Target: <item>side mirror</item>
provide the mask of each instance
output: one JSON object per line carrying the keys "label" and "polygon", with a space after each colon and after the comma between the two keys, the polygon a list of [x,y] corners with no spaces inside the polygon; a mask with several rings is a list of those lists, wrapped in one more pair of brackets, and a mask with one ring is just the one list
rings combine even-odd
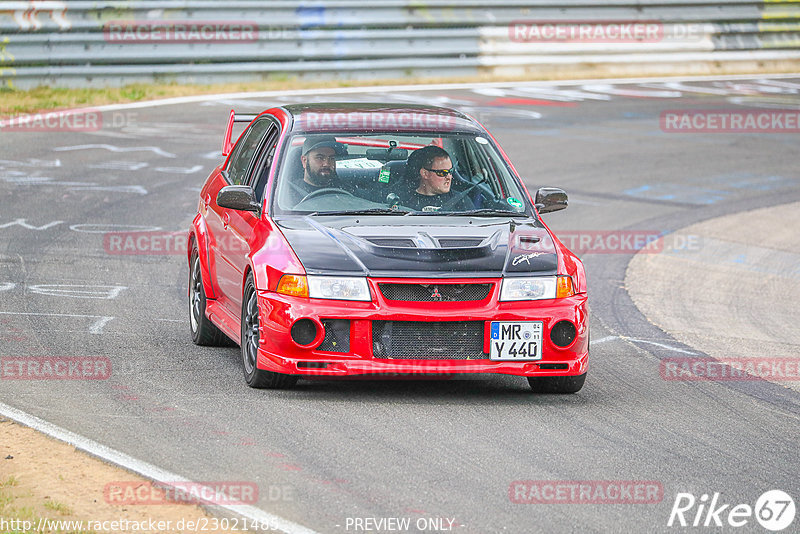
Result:
{"label": "side mirror", "polygon": [[247,211],[259,213],[261,209],[261,205],[256,201],[254,192],[252,188],[248,186],[238,185],[230,185],[222,188],[217,195],[217,204],[221,207],[241,211]]}
{"label": "side mirror", "polygon": [[564,209],[568,206],[568,198],[566,192],[560,188],[548,187],[542,187],[537,190],[535,197],[535,205],[539,213],[542,214],[557,211]]}

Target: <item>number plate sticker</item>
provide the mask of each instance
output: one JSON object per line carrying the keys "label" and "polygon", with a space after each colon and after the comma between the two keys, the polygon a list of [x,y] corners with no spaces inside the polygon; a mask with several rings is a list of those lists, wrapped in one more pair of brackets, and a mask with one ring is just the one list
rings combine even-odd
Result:
{"label": "number plate sticker", "polygon": [[540,360],[542,356],[541,347],[542,343],[543,321],[509,322],[492,321],[490,327],[491,338],[490,343],[490,360],[503,361],[523,361]]}

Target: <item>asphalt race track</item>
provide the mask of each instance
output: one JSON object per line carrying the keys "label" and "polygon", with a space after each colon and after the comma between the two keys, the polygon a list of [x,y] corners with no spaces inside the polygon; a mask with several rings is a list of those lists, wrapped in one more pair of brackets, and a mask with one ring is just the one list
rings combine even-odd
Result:
{"label": "asphalt race track", "polygon": [[[800,200],[799,132],[681,133],[662,128],[661,113],[668,110],[800,110],[800,78],[777,77],[712,81],[517,85],[353,92],[315,96],[225,96],[201,102],[107,110],[97,131],[0,132],[0,357],[88,356],[110,358],[113,372],[106,380],[0,380],[0,402],[194,481],[253,481],[260,489],[256,507],[320,533],[357,532],[355,519],[411,518],[411,531],[446,532],[470,533],[722,531],[718,528],[666,526],[678,493],[719,495],[719,503],[754,505],[763,492],[777,488],[799,498],[800,393],[769,381],[675,381],[662,379],[660,361],[697,352],[656,328],[634,305],[623,282],[633,250],[583,254],[589,280],[592,342],[589,377],[583,390],[574,396],[533,395],[522,377],[483,376],[441,380],[347,381],[305,380],[289,391],[253,390],[244,384],[238,348],[194,347],[188,332],[186,253],[144,249],[124,254],[110,242],[108,232],[158,230],[185,233],[196,211],[199,187],[211,169],[221,161],[219,150],[230,108],[248,113],[304,99],[441,103],[467,109],[495,135],[531,191],[542,185],[562,187],[570,194],[570,208],[543,217],[556,233],[675,231],[704,220]],[[514,481],[650,481],[662,488],[654,503],[514,503]],[[724,532],[765,532],[752,516],[743,527],[724,526]],[[414,529],[419,518],[444,520],[439,529]]]}

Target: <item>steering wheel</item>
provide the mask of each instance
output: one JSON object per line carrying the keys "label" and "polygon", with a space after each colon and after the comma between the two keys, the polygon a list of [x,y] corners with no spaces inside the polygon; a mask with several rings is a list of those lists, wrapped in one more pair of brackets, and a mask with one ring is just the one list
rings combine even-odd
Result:
{"label": "steering wheel", "polygon": [[350,196],[355,196],[350,192],[340,188],[321,188],[306,195],[300,202],[301,203],[309,199],[325,194],[340,193],[344,193]]}

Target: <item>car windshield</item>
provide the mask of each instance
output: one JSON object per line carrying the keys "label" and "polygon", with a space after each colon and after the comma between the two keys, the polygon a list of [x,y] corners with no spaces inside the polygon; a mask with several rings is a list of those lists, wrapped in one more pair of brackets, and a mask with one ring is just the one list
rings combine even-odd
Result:
{"label": "car windshield", "polygon": [[390,214],[407,215],[434,214],[486,216],[532,214],[529,201],[490,139],[481,135],[462,133],[439,134],[357,133],[348,132],[341,134],[296,134],[289,139],[273,198],[273,213],[278,214],[332,215],[337,214],[381,215]]}

